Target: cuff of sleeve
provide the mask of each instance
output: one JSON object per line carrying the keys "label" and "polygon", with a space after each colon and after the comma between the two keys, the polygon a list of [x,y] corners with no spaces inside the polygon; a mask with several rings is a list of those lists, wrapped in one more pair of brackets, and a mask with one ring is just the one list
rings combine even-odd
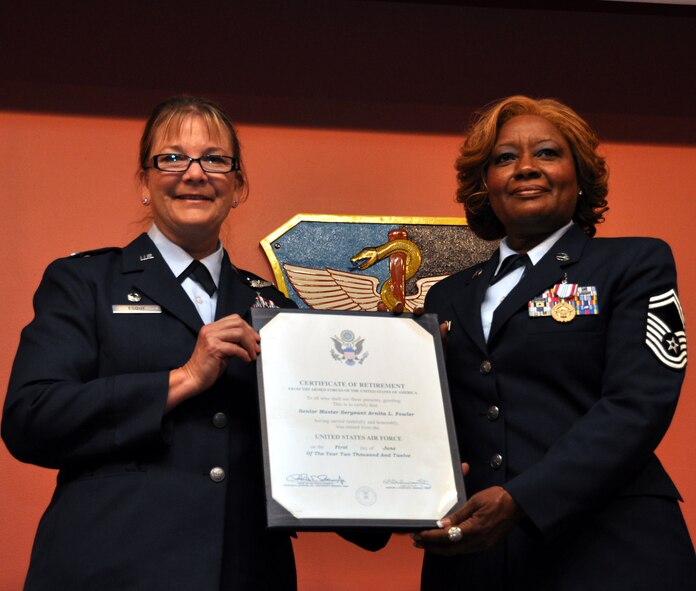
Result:
{"label": "cuff of sleeve", "polygon": [[145,445],[162,445],[170,443],[173,435],[173,424],[164,417],[169,380],[169,371],[146,374],[133,374],[114,376],[111,380],[107,402],[113,411],[114,445],[118,450]]}

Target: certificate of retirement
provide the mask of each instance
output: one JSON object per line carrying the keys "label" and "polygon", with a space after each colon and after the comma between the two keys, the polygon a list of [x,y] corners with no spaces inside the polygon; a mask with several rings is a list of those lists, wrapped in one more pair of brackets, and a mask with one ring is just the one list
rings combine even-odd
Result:
{"label": "certificate of retirement", "polygon": [[460,506],[466,498],[452,419],[437,318],[433,315],[419,316],[369,312],[345,312],[252,308],[253,325],[261,334],[261,354],[257,364],[269,527],[317,530],[341,527],[374,527],[398,530],[435,527],[436,521]]}

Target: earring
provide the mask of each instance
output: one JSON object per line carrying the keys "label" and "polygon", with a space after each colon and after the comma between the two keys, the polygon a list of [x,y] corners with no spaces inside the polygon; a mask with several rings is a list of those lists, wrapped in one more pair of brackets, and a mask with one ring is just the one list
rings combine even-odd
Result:
{"label": "earring", "polygon": [[142,203],[144,206],[148,206],[150,202],[150,201],[149,197],[143,197],[142,199]]}
{"label": "earring", "polygon": [[578,193],[578,197],[581,197],[583,195],[583,191],[581,188]]}
{"label": "earring", "polygon": [[236,199],[232,201],[231,205],[234,209],[235,208],[238,206],[238,202]]}

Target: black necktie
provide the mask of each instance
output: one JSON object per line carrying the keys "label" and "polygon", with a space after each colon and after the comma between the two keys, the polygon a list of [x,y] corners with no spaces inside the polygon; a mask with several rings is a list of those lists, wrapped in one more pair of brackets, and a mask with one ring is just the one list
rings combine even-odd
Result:
{"label": "black necktie", "polygon": [[506,257],[503,261],[497,273],[490,279],[490,286],[501,280],[505,276],[514,270],[522,266],[525,266],[525,272],[533,266],[527,254],[514,254]]}
{"label": "black necktie", "polygon": [[191,263],[178,277],[179,282],[182,283],[187,277],[191,276],[193,280],[199,283],[211,298],[217,288],[208,269],[199,261],[194,259]]}

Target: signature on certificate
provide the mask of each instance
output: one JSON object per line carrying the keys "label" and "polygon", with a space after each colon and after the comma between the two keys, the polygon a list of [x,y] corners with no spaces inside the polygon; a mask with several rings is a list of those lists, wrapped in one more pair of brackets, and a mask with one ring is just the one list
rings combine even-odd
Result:
{"label": "signature on certificate", "polygon": [[287,486],[310,486],[333,487],[343,487],[348,486],[345,480],[339,475],[333,478],[325,474],[318,474],[298,473],[296,474],[291,474],[286,476]]}
{"label": "signature on certificate", "polygon": [[385,479],[383,483],[387,489],[431,489],[431,483],[427,480],[422,478],[415,480],[393,479]]}

